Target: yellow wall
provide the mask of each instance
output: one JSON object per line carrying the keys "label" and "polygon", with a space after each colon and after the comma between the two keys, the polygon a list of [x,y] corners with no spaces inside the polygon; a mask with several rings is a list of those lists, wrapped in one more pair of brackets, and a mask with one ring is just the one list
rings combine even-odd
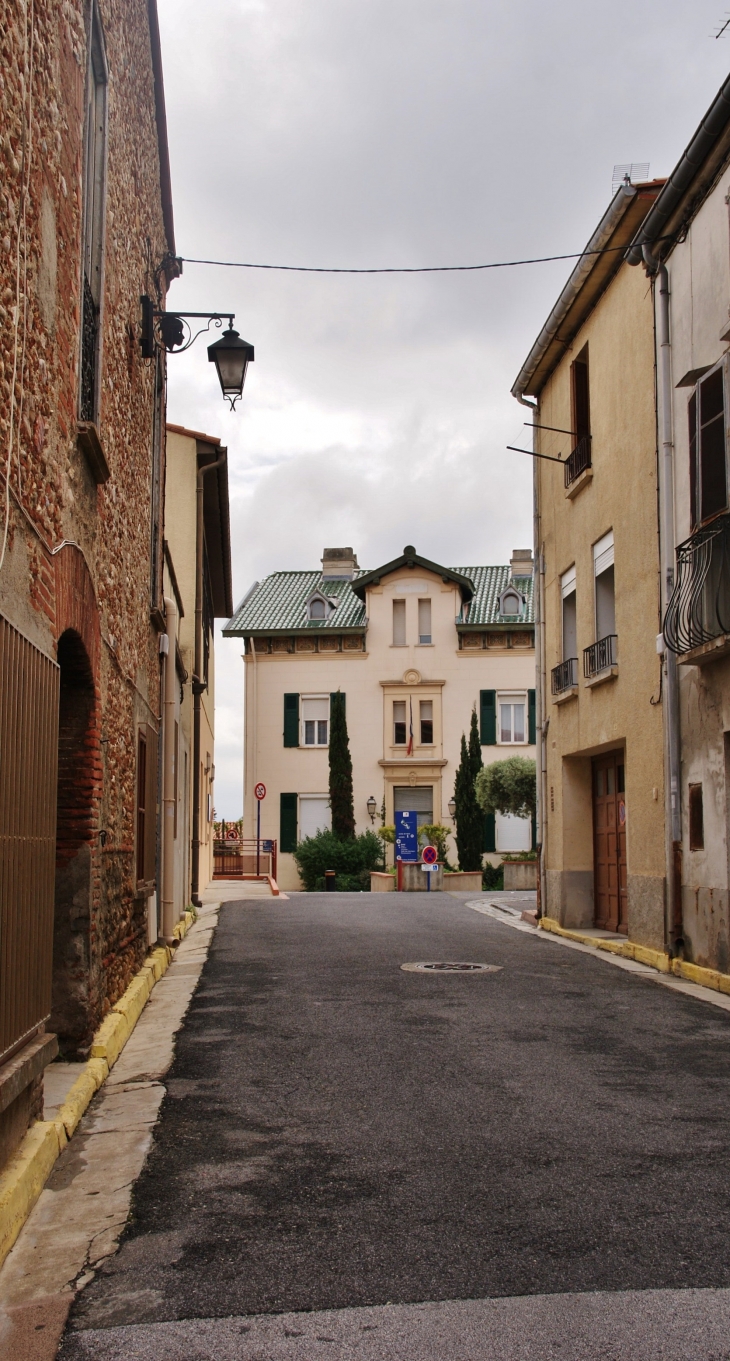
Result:
{"label": "yellow wall", "polygon": [[[540,508],[540,533],[545,565],[545,599],[547,758],[547,827],[545,841],[549,913],[567,924],[590,924],[593,912],[593,855],[590,756],[615,748],[625,748],[629,933],[632,938],[660,947],[663,943],[663,891],[665,862],[662,721],[656,636],[660,630],[653,324],[650,285],[642,271],[622,266],[540,394],[538,424],[572,429],[570,370],[573,361],[588,344],[593,475],[571,500],[565,493],[563,472],[555,463],[539,462],[536,473]],[[587,688],[583,676],[583,649],[595,641],[593,544],[613,529],[618,675],[595,688]],[[562,658],[561,574],[576,564],[579,683],[577,696],[559,705],[552,701],[549,672]],[[571,452],[571,436],[542,431],[540,452],[566,455]]]}

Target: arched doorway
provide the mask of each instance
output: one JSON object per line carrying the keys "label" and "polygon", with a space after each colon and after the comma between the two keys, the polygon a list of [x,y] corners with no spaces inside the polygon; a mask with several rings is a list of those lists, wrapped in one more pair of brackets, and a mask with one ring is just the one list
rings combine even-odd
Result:
{"label": "arched doorway", "polygon": [[60,673],[57,826],[54,923],[52,1029],[58,1036],[62,1051],[69,1055],[83,1053],[91,1038],[91,935],[94,825],[99,742],[95,718],[96,696],[90,659],[79,633],[69,628],[60,636],[56,650]]}

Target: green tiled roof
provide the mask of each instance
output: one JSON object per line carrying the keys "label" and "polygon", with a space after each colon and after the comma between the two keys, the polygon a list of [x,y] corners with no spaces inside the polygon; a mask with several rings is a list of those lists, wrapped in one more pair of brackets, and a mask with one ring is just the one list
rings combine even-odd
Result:
{"label": "green tiled roof", "polygon": [[[340,632],[365,628],[367,623],[365,604],[358,599],[349,580],[323,579],[321,570],[276,572],[267,577],[248,593],[223,631],[225,636],[246,636],[263,633],[306,631]],[[515,577],[515,583],[526,598],[526,613],[518,619],[499,616],[499,596],[511,580],[509,565],[456,568],[451,569],[470,579],[475,589],[468,616],[468,626],[533,622],[532,577]],[[306,603],[316,590],[329,599],[339,601],[327,620],[309,620],[306,616]],[[370,573],[359,571],[354,574],[354,580]]]}

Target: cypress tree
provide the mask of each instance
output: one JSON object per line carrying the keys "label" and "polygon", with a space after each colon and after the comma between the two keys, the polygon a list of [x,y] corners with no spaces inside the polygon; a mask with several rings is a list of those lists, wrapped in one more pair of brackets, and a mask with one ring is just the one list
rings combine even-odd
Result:
{"label": "cypress tree", "polygon": [[331,696],[330,709],[329,762],[329,787],[332,833],[342,841],[355,838],[355,822],[353,796],[352,763],[350,754],[345,711],[345,697],[339,690]]}
{"label": "cypress tree", "polygon": [[455,805],[456,841],[460,870],[465,871],[481,871],[484,839],[484,815],[477,802],[474,781],[482,762],[476,713],[473,710],[468,748],[466,738],[462,733],[460,762],[456,775],[454,793]]}

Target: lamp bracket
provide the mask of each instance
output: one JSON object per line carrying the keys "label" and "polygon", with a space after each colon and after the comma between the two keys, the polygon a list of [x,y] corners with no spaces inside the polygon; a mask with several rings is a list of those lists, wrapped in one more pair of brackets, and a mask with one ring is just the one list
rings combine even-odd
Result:
{"label": "lamp bracket", "polygon": [[[183,312],[163,310],[155,307],[151,298],[143,294],[140,299],[142,314],[140,342],[141,353],[144,358],[153,358],[157,349],[176,354],[184,352],[192,346],[197,338],[213,325],[220,329],[226,319],[232,329],[235,314],[219,312]],[[194,332],[188,319],[203,319],[208,323]]]}

